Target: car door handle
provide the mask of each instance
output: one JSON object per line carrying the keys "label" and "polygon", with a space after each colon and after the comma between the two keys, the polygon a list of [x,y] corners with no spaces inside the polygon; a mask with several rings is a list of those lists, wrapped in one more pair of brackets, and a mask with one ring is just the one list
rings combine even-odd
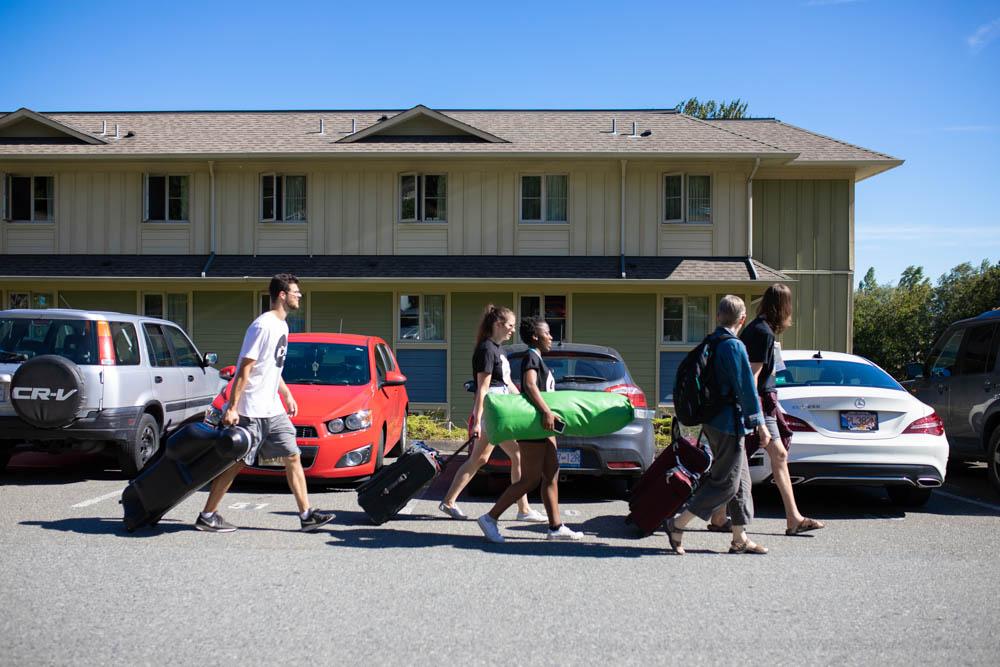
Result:
{"label": "car door handle", "polygon": [[158,384],[163,382],[163,380],[162,376],[154,376],[154,382]]}

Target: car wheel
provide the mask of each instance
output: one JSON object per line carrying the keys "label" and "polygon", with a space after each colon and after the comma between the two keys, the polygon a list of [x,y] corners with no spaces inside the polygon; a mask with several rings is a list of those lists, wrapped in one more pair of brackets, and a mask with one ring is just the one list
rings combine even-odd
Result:
{"label": "car wheel", "polygon": [[890,500],[895,504],[900,506],[913,508],[923,506],[929,500],[932,490],[928,488],[919,488],[907,486],[890,486],[886,487]]}
{"label": "car wheel", "polygon": [[408,406],[406,411],[404,414],[404,418],[399,439],[392,451],[391,454],[397,458],[401,457],[406,452],[408,437],[408,426],[406,418],[408,414]]}
{"label": "car wheel", "polygon": [[1000,425],[993,430],[988,448],[987,471],[989,482],[997,493],[1000,493]]}
{"label": "car wheel", "polygon": [[129,479],[134,478],[159,449],[159,426],[155,418],[148,413],[144,413],[140,419],[134,436],[129,440],[123,443],[119,453],[119,460],[122,471]]}
{"label": "car wheel", "polygon": [[376,458],[374,472],[377,472],[382,469],[383,465],[385,441],[386,441],[386,426],[383,424],[379,441]]}

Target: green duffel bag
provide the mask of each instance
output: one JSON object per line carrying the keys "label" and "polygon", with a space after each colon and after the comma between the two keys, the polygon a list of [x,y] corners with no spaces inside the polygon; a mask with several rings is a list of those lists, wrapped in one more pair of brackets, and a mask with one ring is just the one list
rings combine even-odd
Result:
{"label": "green duffel bag", "polygon": [[[625,427],[634,419],[634,410],[628,398],[621,394],[599,391],[568,391],[542,392],[542,396],[548,406],[565,425],[562,435],[595,437],[611,434]],[[490,393],[485,398],[483,418],[486,424],[488,440],[494,444],[509,440],[533,440],[542,439],[558,434],[544,429],[541,424],[541,414],[525,395]]]}

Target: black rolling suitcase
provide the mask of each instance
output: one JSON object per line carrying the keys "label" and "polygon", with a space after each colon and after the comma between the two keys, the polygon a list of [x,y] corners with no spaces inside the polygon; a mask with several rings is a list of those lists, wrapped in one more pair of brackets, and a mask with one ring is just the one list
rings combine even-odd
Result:
{"label": "black rolling suitcase", "polygon": [[165,442],[162,456],[142,470],[129,484],[123,492],[121,500],[126,528],[130,533],[142,526],[153,526],[170,510],[222,473],[250,451],[251,437],[247,430],[238,426],[219,429],[204,423],[195,423],[178,430]]}
{"label": "black rolling suitcase", "polygon": [[359,504],[374,524],[380,525],[386,522],[409,502],[411,498],[445,469],[452,459],[470,445],[474,439],[470,438],[451,456],[443,458],[438,451],[419,442],[414,443],[396,462],[383,468],[357,490]]}

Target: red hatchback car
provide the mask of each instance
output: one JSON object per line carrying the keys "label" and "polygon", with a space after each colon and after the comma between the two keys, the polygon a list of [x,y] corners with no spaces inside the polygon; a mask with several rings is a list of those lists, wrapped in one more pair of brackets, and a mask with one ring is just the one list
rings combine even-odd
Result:
{"label": "red hatchback car", "polygon": [[[348,334],[311,333],[290,335],[282,376],[298,405],[298,414],[292,418],[306,476],[311,479],[342,479],[368,476],[381,468],[385,455],[402,453],[406,446],[406,418],[408,407],[408,396],[404,385],[406,381],[389,346],[379,337]],[[259,459],[254,466],[247,466],[241,474],[255,476],[284,476],[284,466],[281,460]],[[206,419],[217,423],[232,387],[231,381],[216,398]],[[232,374],[236,369],[231,367],[221,372]]]}

